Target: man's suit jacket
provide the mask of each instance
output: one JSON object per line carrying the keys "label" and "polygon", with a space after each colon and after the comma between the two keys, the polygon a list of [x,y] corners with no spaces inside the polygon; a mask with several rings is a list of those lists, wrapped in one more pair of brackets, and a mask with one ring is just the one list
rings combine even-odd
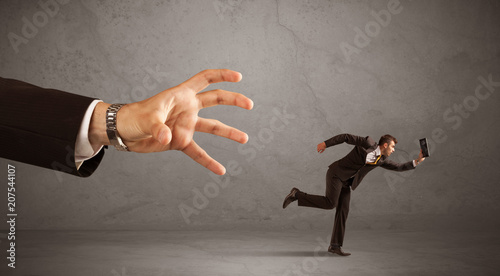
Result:
{"label": "man's suit jacket", "polygon": [[0,77],[0,157],[68,173],[79,176],[86,177],[92,174],[100,163],[104,154],[103,149],[93,158],[84,162],[78,171],[75,164],[75,144],[78,132],[85,113],[91,102],[95,99],[52,89],[45,89],[24,82]]}
{"label": "man's suit jacket", "polygon": [[366,158],[367,154],[375,150],[379,146],[370,136],[362,137],[349,134],[340,134],[325,141],[326,147],[328,147],[340,144],[344,142],[355,146],[350,153],[349,153],[343,158],[336,161],[329,166],[333,170],[336,177],[343,181],[345,181],[352,177],[354,177],[352,184],[352,190],[356,189],[368,172],[380,166],[386,169],[398,171],[404,171],[414,169],[413,162],[411,161],[401,164],[389,160],[386,156],[382,155],[376,165],[366,164]]}

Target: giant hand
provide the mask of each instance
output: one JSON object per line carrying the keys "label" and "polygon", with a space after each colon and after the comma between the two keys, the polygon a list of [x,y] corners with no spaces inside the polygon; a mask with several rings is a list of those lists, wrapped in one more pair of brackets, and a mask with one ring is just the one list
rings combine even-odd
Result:
{"label": "giant hand", "polygon": [[[211,83],[224,82],[239,82],[242,77],[240,73],[225,69],[202,71],[179,85],[166,90],[152,97],[139,102],[128,104],[122,107],[117,115],[117,129],[123,141],[131,151],[145,153],[172,150],[180,150],[197,162],[218,175],[223,175],[226,169],[218,162],[209,156],[192,138],[195,131],[209,133],[234,140],[240,143],[245,143],[249,140],[246,133],[213,119],[199,118],[198,113],[201,109],[217,105],[231,105],[250,110],[253,106],[253,101],[241,94],[218,89],[198,94]],[[106,110],[110,104],[104,103],[99,103],[96,108],[92,117],[89,135],[91,143],[94,147],[109,144],[105,129],[105,118]]]}

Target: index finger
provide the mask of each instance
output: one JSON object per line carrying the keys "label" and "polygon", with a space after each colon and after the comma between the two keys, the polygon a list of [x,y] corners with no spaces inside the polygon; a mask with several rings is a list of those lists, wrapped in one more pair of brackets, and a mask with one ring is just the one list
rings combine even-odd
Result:
{"label": "index finger", "polygon": [[182,85],[184,85],[196,93],[201,91],[213,83],[224,82],[239,82],[242,78],[241,73],[227,69],[209,69],[200,72],[195,75],[183,83]]}

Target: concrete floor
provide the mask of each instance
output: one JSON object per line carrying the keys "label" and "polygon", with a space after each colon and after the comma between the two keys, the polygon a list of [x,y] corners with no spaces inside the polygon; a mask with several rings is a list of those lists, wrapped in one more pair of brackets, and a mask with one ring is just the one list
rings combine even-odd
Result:
{"label": "concrete floor", "polygon": [[[7,269],[3,262],[0,275],[58,275],[87,276],[91,275],[124,276],[209,275],[455,275],[500,275],[500,263],[498,232],[481,232],[469,233],[457,231],[430,232],[383,230],[357,230],[349,232],[344,249],[354,255],[347,257],[325,254],[330,233],[324,232],[289,230],[284,231],[230,231],[40,231],[28,231],[18,232],[16,269]],[[2,251],[7,240],[2,239]]]}

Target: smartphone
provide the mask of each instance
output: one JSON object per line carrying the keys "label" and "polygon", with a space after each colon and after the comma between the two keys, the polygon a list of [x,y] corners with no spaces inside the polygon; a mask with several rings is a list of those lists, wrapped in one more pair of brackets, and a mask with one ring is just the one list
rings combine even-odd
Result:
{"label": "smartphone", "polygon": [[430,155],[429,145],[426,138],[423,138],[419,140],[420,142],[420,147],[422,151],[423,155],[423,157],[429,157]]}

